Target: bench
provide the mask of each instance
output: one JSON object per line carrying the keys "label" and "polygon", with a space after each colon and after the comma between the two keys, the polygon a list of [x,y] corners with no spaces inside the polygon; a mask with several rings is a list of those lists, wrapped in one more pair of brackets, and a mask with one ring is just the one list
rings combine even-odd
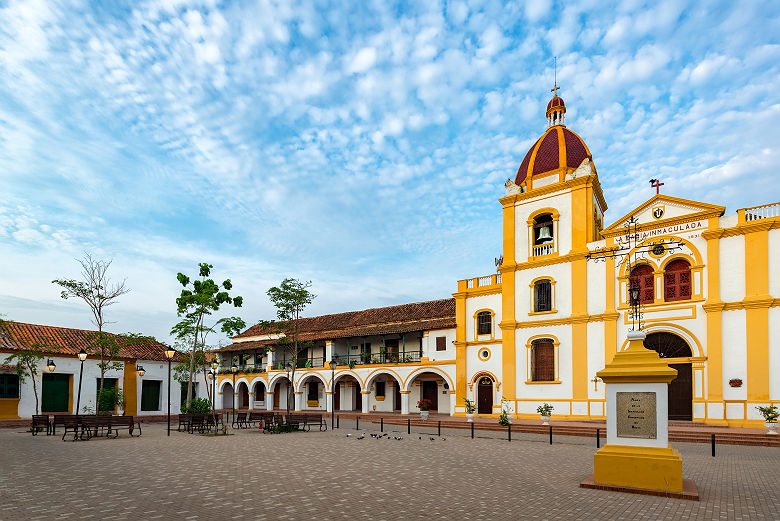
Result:
{"label": "bench", "polygon": [[55,417],[55,426],[58,424],[64,426],[64,431],[62,437],[62,441],[64,441],[69,432],[73,435],[73,441],[79,439],[84,440],[86,435],[86,439],[89,439],[89,432],[84,430],[82,427],[82,420],[80,416],[76,415],[60,415]]}
{"label": "bench", "polygon": [[61,414],[56,414],[53,416],[52,429],[52,434],[56,434],[56,430],[58,426],[64,426],[66,421],[71,421],[69,420],[74,418],[78,419],[81,418],[81,415]]}
{"label": "bench", "polygon": [[210,431],[213,426],[216,432],[219,426],[224,424],[222,420],[222,413],[209,413],[206,417],[206,430]]}
{"label": "bench", "polygon": [[272,422],[274,414],[271,412],[250,412],[247,422],[252,426],[256,424],[259,426],[264,425],[268,422]]}
{"label": "bench", "polygon": [[98,430],[108,438],[113,434],[115,438],[119,435],[117,431],[116,433],[112,427],[114,417],[109,415],[86,415],[81,417],[81,423],[82,435],[86,435],[88,439],[98,436]]}
{"label": "bench", "polygon": [[262,419],[263,431],[265,433],[270,433],[279,432],[281,428],[286,426],[283,415],[279,414],[271,413],[258,413],[263,415]]}
{"label": "bench", "polygon": [[317,425],[320,431],[324,431],[327,430],[327,425],[322,415],[295,414],[290,414],[287,418],[287,424],[290,425],[298,424],[303,426],[302,430],[310,431],[313,425]]}
{"label": "bench", "polygon": [[132,437],[136,428],[138,433],[135,437],[140,437],[142,433],[141,425],[139,421],[136,421],[134,416],[110,416],[111,426],[115,433],[115,437],[118,437],[119,433],[118,428],[128,428],[128,434]]}
{"label": "bench", "polygon": [[51,430],[51,424],[50,419],[48,415],[33,415],[32,417],[31,430],[33,437],[44,428],[46,429],[46,434],[49,435]]}
{"label": "bench", "polygon": [[178,422],[177,431],[181,432],[182,428],[186,431],[190,431],[192,422],[192,414],[178,414]]}
{"label": "bench", "polygon": [[244,412],[244,413],[238,412],[234,418],[231,426],[234,428],[237,426],[239,428],[249,428],[250,426],[248,419],[248,413]]}

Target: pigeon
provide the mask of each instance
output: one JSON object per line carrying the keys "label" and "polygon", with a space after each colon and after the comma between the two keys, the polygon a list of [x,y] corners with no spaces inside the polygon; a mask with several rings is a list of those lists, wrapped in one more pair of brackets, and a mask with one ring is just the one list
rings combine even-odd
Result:
{"label": "pigeon", "polygon": [[434,437],[430,437],[430,439],[429,437],[430,441],[434,441]]}
{"label": "pigeon", "polygon": [[419,440],[422,440],[422,438],[420,435]]}
{"label": "pigeon", "polygon": [[347,437],[351,437],[352,435],[351,433],[347,433],[346,436]]}

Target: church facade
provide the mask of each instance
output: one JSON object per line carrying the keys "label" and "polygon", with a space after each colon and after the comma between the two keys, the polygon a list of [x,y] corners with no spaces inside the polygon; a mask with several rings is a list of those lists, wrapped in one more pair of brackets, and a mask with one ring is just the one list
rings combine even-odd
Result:
{"label": "church facade", "polygon": [[[465,415],[465,398],[474,401],[478,414],[497,416],[503,410],[515,418],[538,418],[537,406],[549,402],[557,419],[604,419],[605,387],[595,375],[617,352],[627,347],[627,331],[639,327],[647,333],[646,347],[656,350],[679,374],[670,386],[669,418],[735,426],[759,426],[762,420],[754,406],[780,403],[780,203],[757,206],[726,216],[725,207],[658,193],[609,226],[603,226],[607,205],[592,156],[582,138],[565,126],[565,102],[556,94],[547,106],[547,128],[523,158],[515,178],[506,182],[506,195],[500,199],[503,222],[503,255],[495,274],[458,281],[453,301],[436,301],[305,319],[304,337],[315,344],[305,355],[309,361],[292,377],[273,356],[273,338],[252,327],[222,351],[223,363],[253,355],[258,368],[241,371],[238,380],[220,376],[221,395],[250,408],[285,408],[287,394],[277,390],[292,384],[296,410],[354,410],[364,412],[417,412],[420,398],[434,398],[436,412]],[[636,288],[639,313],[632,312],[631,288]]]}

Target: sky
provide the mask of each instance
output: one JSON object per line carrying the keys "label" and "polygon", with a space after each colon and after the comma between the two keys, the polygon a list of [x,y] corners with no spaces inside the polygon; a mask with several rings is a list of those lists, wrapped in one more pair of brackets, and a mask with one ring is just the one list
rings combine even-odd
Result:
{"label": "sky", "polygon": [[[213,263],[216,280],[231,279],[245,306],[218,312],[213,319],[237,313],[249,324],[276,316],[265,291],[287,277],[309,280],[317,297],[306,313],[314,315],[450,297],[459,279],[491,274],[501,247],[501,196],[527,150],[546,128],[544,110],[551,93],[557,56],[557,80],[567,107],[566,124],[589,145],[608,205],[607,225],[654,194],[647,180],[660,177],[666,194],[727,206],[727,211],[780,201],[778,137],[780,133],[780,4],[775,2],[573,1],[316,2],[304,0],[222,2],[175,0],[118,2],[0,0],[0,313],[10,320],[91,329],[89,309],[81,302],[61,299],[53,278],[77,278],[83,252],[113,261],[109,274],[132,289],[108,310],[109,331],[148,333],[166,342],[176,318],[177,272],[195,276],[199,262]],[[214,334],[213,344],[228,341]]]}

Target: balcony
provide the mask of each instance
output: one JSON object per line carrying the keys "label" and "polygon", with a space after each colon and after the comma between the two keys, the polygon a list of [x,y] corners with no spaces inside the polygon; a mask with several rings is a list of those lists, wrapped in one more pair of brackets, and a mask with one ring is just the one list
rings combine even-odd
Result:
{"label": "balcony", "polygon": [[418,351],[408,351],[410,352],[371,353],[367,353],[344,355],[335,355],[333,358],[339,366],[368,365],[375,364],[382,364],[419,363],[421,359],[421,353]]}
{"label": "balcony", "polygon": [[532,253],[534,257],[549,255],[555,252],[555,246],[553,242],[549,244],[540,245],[532,247]]}
{"label": "balcony", "polygon": [[495,288],[500,288],[502,277],[500,273],[467,279],[458,281],[458,292],[474,290],[485,289],[492,287]]}
{"label": "balcony", "polygon": [[739,223],[743,223],[751,221],[780,217],[780,202],[737,210]]}

